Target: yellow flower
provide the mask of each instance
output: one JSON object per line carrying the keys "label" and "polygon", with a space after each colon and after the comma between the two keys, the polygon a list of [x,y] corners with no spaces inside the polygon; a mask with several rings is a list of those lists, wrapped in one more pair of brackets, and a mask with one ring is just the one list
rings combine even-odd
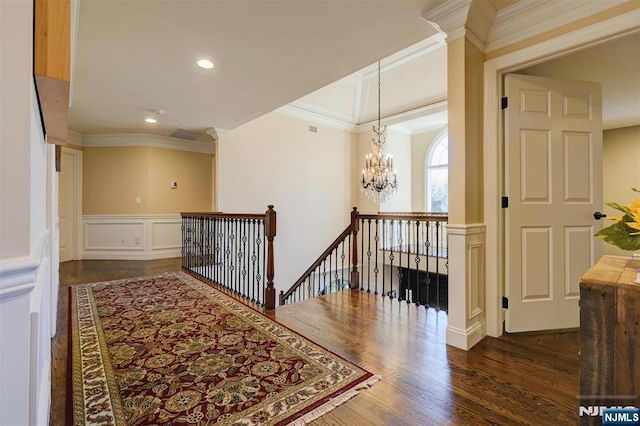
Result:
{"label": "yellow flower", "polygon": [[625,223],[632,228],[638,230],[638,232],[629,233],[632,235],[640,235],[640,200],[634,200],[627,206],[629,211],[629,215],[633,220]]}
{"label": "yellow flower", "polygon": [[[636,251],[640,249],[640,199],[633,199],[630,204],[625,206],[614,202],[606,202],[605,204],[625,214],[621,216],[608,216],[608,219],[615,221],[615,223],[598,231],[595,235],[608,243],[615,245],[624,250]],[[632,188],[632,191],[640,193],[637,188]]]}

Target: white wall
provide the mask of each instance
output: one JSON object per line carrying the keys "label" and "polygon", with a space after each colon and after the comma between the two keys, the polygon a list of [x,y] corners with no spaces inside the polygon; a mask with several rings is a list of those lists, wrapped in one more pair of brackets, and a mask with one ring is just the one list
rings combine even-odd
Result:
{"label": "white wall", "polygon": [[182,240],[181,229],[181,215],[84,215],[82,219],[83,227],[83,239],[80,258],[84,259],[135,260],[146,260],[176,257],[180,257]]}
{"label": "white wall", "polygon": [[226,213],[263,213],[271,203],[277,213],[277,235],[274,241],[275,251],[275,276],[274,281],[277,291],[288,289],[293,283],[346,227],[350,220],[350,211],[354,205],[352,191],[347,183],[353,175],[351,158],[353,135],[349,132],[316,124],[318,133],[309,133],[308,122],[273,112],[261,117],[231,131],[220,139],[218,150],[218,209]]}
{"label": "white wall", "polygon": [[57,280],[52,276],[55,269],[56,249],[50,243],[57,238],[51,233],[52,219],[57,213],[49,193],[56,174],[52,172],[53,148],[45,144],[32,76],[32,41],[33,1],[0,1],[0,251],[0,425],[45,425],[49,423],[50,382],[50,347],[52,310],[51,294],[57,292]]}

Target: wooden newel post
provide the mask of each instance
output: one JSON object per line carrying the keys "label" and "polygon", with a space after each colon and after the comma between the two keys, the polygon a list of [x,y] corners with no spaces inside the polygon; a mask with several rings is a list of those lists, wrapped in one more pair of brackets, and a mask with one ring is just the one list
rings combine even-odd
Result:
{"label": "wooden newel post", "polygon": [[350,279],[351,283],[350,284],[350,289],[357,289],[359,285],[358,257],[357,242],[357,234],[359,230],[359,226],[358,215],[357,207],[353,207],[351,214],[351,221],[352,243],[352,269]]}
{"label": "wooden newel post", "polygon": [[265,215],[265,233],[267,240],[267,267],[266,276],[267,280],[265,292],[265,309],[269,311],[275,310],[275,294],[276,294],[273,281],[274,275],[274,256],[273,241],[276,234],[276,211],[273,210],[274,205],[268,205],[268,209]]}

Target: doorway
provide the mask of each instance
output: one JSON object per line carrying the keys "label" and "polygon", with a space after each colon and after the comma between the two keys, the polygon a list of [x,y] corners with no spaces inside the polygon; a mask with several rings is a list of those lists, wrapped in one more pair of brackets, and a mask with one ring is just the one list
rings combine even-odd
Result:
{"label": "doorway", "polygon": [[61,168],[58,174],[58,212],[59,234],[59,261],[63,262],[80,259],[79,253],[81,229],[81,187],[82,165],[82,152],[78,150],[63,147],[61,154]]}
{"label": "doorway", "polygon": [[505,160],[503,156],[504,150],[504,122],[500,107],[503,94],[502,81],[505,74],[519,70],[558,56],[592,46],[605,40],[610,41],[640,31],[640,26],[631,12],[573,32],[485,62],[485,110],[484,120],[485,196],[484,201],[487,230],[487,293],[487,334],[496,337],[502,335],[504,328],[504,312],[502,306],[505,282],[505,273],[504,214],[499,200],[505,194],[503,188]]}

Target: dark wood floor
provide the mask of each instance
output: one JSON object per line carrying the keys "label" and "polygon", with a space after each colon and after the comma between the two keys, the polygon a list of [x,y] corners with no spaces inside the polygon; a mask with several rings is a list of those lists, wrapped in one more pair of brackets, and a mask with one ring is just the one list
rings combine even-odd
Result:
{"label": "dark wood floor", "polygon": [[[313,425],[557,425],[576,424],[578,420],[579,366],[579,344],[577,331],[506,335],[498,339],[487,337],[468,352],[445,345],[446,314],[374,296],[366,293],[346,291],[278,308],[274,316],[276,320],[340,355],[381,376],[382,380],[316,421]],[[132,261],[77,261],[60,264],[61,285],[58,314],[58,332],[53,343],[53,356],[51,425],[64,425],[71,421],[65,418],[67,326],[67,287],[74,284],[148,275],[181,269],[179,258],[144,262]]]}

